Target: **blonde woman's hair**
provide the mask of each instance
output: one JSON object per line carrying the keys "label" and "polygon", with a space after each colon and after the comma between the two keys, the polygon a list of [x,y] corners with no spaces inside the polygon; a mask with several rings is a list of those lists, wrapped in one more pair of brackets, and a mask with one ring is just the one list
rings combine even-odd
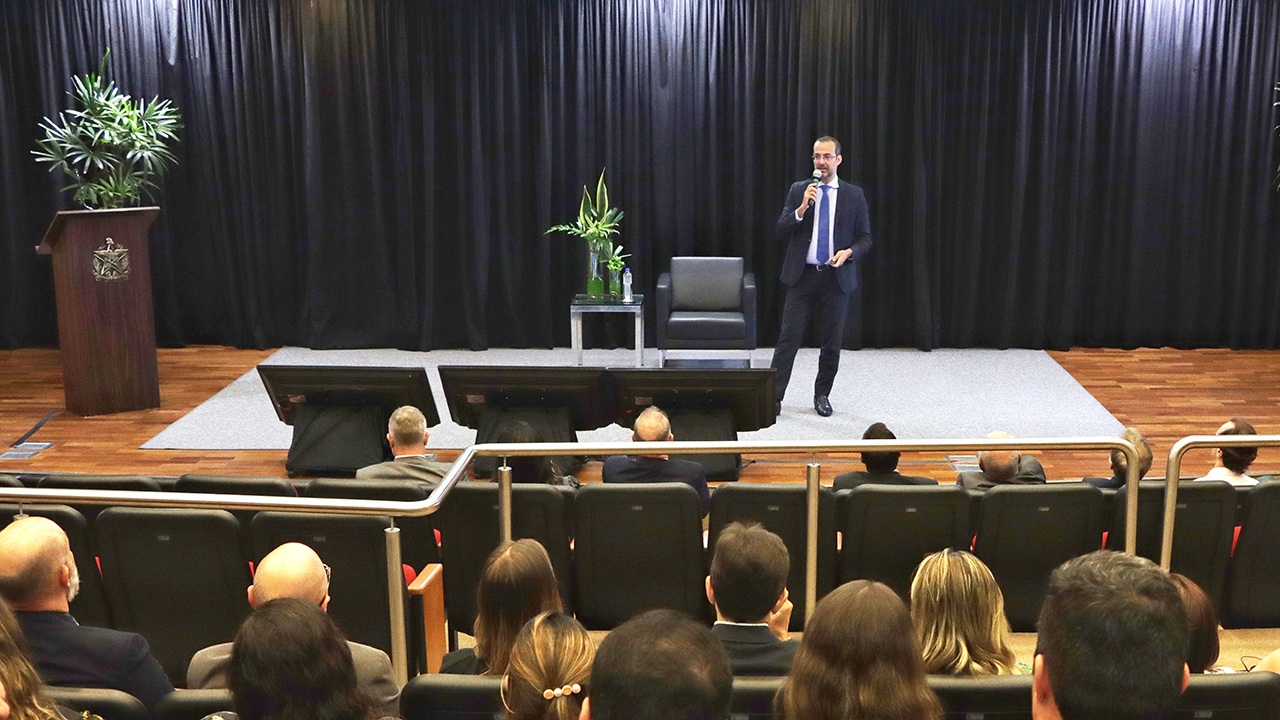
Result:
{"label": "blonde woman's hair", "polygon": [[[595,646],[587,631],[576,619],[561,612],[545,612],[532,619],[521,629],[512,648],[502,691],[507,720],[577,720],[586,694],[595,653]],[[551,699],[544,696],[548,690],[553,691]],[[555,695],[556,688],[563,692]]]}
{"label": "blonde woman's hair", "polygon": [[911,613],[921,644],[926,671],[931,674],[966,675],[997,675],[1018,674],[1015,655],[1010,645],[1010,628],[1004,612],[1003,596],[991,572],[984,563],[969,552],[948,549],[927,556],[916,569],[910,590]]}

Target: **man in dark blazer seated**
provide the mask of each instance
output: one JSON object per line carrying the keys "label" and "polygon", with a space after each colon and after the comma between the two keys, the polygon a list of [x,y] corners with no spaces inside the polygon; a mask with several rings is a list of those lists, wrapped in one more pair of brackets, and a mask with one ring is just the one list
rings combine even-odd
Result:
{"label": "man in dark blazer seated", "polygon": [[[1010,484],[1046,484],[1046,477],[1042,466],[1035,458],[1023,455],[1018,451],[982,451],[979,455],[980,472],[962,472],[957,475],[957,486],[967,489],[985,490],[997,485]],[[994,431],[985,436],[989,438],[1007,438],[1011,437],[1008,433],[1001,431]]]}
{"label": "man in dark blazer seated", "polygon": [[[896,469],[900,456],[900,452],[862,452],[861,458],[867,470],[863,471],[855,471],[837,476],[833,482],[833,491],[849,489],[865,484],[918,485],[937,485],[938,481],[932,478],[900,475]],[[897,438],[882,422],[876,422],[867,428],[862,437],[864,439],[888,440]]]}
{"label": "man in dark blazer seated", "polygon": [[0,593],[14,610],[41,676],[48,685],[116,689],[130,694],[150,708],[174,688],[160,665],[151,654],[147,641],[141,635],[103,628],[80,626],[69,612],[69,601],[78,592],[79,578],[67,537],[61,528],[46,518],[28,516],[17,520],[0,532]]}
{"label": "man in dark blazer seated", "polygon": [[788,629],[792,608],[786,586],[789,570],[789,552],[780,537],[757,524],[733,522],[723,527],[716,541],[710,573],[706,580],[707,597],[716,610],[717,620],[711,629],[727,650],[734,675],[785,676],[789,671],[799,645],[798,641],[788,638]]}
{"label": "man in dark blazer seated", "polygon": [[812,158],[816,179],[798,181],[791,186],[784,208],[775,228],[775,236],[785,246],[781,280],[787,287],[780,334],[771,364],[776,372],[778,412],[789,381],[795,356],[804,340],[811,313],[816,309],[821,315],[823,326],[822,343],[814,392],[814,409],[822,417],[834,413],[828,398],[838,369],[844,325],[849,303],[849,294],[859,288],[858,261],[871,249],[872,241],[867,201],[861,187],[837,179],[836,171],[842,160],[840,142],[824,135],[814,143]]}
{"label": "man in dark blazer seated", "polygon": [[425,416],[416,407],[402,406],[393,412],[389,420],[387,438],[394,456],[393,460],[357,469],[356,479],[383,480],[417,480],[433,490],[451,466],[447,463],[435,462],[427,459],[426,443],[429,436]]}
{"label": "man in dark blazer seated", "polygon": [[[602,480],[606,483],[684,482],[697,490],[701,503],[703,516],[707,514],[710,504],[710,496],[704,468],[697,462],[669,458],[665,455],[652,456],[611,456],[605,460],[602,470]],[[654,405],[640,413],[634,424],[632,439],[638,442],[661,442],[674,440],[667,415]]]}

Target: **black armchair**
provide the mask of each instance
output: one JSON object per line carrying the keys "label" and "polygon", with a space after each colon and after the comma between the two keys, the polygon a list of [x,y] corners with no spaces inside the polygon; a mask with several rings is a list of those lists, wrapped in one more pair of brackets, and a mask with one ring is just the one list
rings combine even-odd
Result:
{"label": "black armchair", "polygon": [[660,274],[656,289],[656,325],[657,345],[664,365],[666,349],[713,349],[752,350],[757,347],[756,285],[753,273],[745,271],[744,259],[740,257],[672,257],[670,272]]}

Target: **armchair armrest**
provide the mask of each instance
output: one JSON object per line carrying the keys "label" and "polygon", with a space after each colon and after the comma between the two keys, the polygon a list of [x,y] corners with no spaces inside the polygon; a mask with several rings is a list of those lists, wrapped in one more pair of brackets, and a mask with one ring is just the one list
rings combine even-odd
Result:
{"label": "armchair armrest", "polygon": [[425,641],[424,655],[427,672],[432,673],[439,672],[443,657],[447,650],[446,617],[444,604],[443,583],[443,566],[437,562],[426,566],[417,576],[408,589],[410,595],[420,596],[422,601],[424,637]]}
{"label": "armchair armrest", "polygon": [[753,272],[747,272],[743,274],[742,297],[742,311],[744,315],[746,340],[750,349],[757,349],[757,306],[756,297],[757,291],[755,277]]}
{"label": "armchair armrest", "polygon": [[667,333],[667,323],[671,312],[672,298],[672,282],[671,273],[665,272],[660,274],[655,289],[656,300],[655,313],[656,348],[663,349],[668,348]]}

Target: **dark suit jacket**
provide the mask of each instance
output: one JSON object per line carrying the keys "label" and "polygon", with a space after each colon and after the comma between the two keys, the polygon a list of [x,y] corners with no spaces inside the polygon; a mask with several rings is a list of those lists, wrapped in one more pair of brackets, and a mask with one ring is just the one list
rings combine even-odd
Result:
{"label": "dark suit jacket", "polygon": [[707,514],[710,504],[710,495],[703,466],[696,462],[677,459],[668,459],[640,456],[612,456],[606,459],[602,469],[602,482],[611,483],[682,482],[691,486],[697,491],[701,502],[703,516]]}
{"label": "dark suit jacket", "polygon": [[[833,252],[848,248],[853,249],[853,255],[835,271],[842,291],[848,294],[859,287],[858,261],[869,251],[872,245],[868,206],[863,189],[842,179],[838,179],[836,205],[832,235]],[[819,203],[806,211],[802,220],[797,222],[795,213],[811,180],[803,180],[795,183],[790,188],[784,209],[777,223],[774,236],[784,245],[784,257],[781,275],[782,282],[789,287],[799,281],[804,268]]]}
{"label": "dark suit jacket", "polygon": [[173,690],[173,686],[160,665],[151,655],[148,643],[141,635],[102,628],[79,625],[68,612],[15,612],[38,669],[47,684],[55,686],[117,689],[132,695],[149,707]]}
{"label": "dark suit jacket", "polygon": [[797,640],[781,641],[767,627],[724,624],[718,623],[711,629],[725,648],[729,656],[733,675],[738,676],[785,676],[789,671],[799,645]]}
{"label": "dark suit jacket", "polygon": [[994,482],[981,472],[960,472],[957,479],[957,485],[966,489],[986,490],[999,484],[1046,484],[1046,477],[1042,466],[1035,458],[1028,456],[1022,456],[1017,474],[1011,479],[999,482]]}
{"label": "dark suit jacket", "polygon": [[837,476],[833,482],[833,491],[849,489],[866,484],[911,485],[938,485],[937,480],[925,477],[903,476],[895,470],[885,473],[866,471],[855,471]]}
{"label": "dark suit jacket", "polygon": [[420,481],[428,485],[433,489],[448,470],[451,464],[430,461],[421,456],[407,456],[358,469],[356,475],[356,479],[385,480],[397,480],[406,479]]}

